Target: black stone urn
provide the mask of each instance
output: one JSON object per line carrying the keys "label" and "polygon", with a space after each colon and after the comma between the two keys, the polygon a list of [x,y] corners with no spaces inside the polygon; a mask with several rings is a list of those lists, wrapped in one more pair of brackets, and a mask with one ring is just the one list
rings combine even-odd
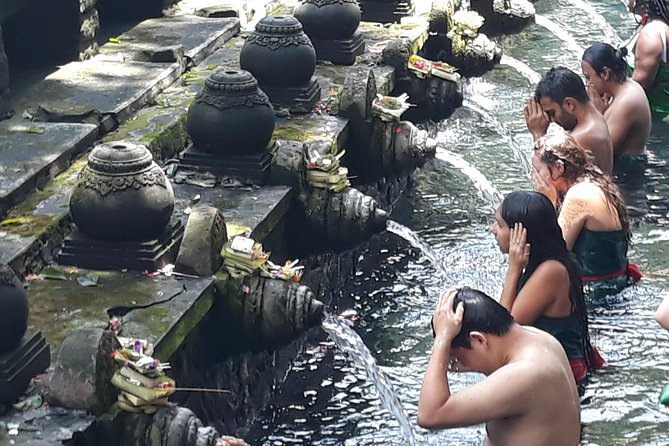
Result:
{"label": "black stone urn", "polygon": [[266,16],[257,23],[255,30],[246,40],[240,54],[240,67],[252,73],[262,88],[266,86],[277,87],[293,87],[308,84],[314,72],[316,64],[316,52],[309,38],[304,32],[301,23],[293,16]]}
{"label": "black stone urn", "polygon": [[301,23],[306,34],[312,39],[332,40],[347,39],[351,37],[357,29],[361,19],[361,10],[356,0],[305,0],[294,10],[294,15]]}
{"label": "black stone urn", "polygon": [[275,114],[268,97],[258,86],[258,82],[249,72],[242,70],[217,70],[208,77],[203,90],[196,98],[189,108],[187,122],[187,131],[196,149],[216,155],[241,155],[266,151],[275,126]]}
{"label": "black stone urn", "polygon": [[160,167],[154,162],[151,154],[146,147],[126,141],[116,141],[97,145],[88,157],[88,165],[82,170],[76,187],[70,199],[70,211],[73,219],[81,232],[94,239],[118,241],[130,241],[145,240],[157,237],[164,231],[170,220],[174,206],[174,196],[172,188]]}
{"label": "black stone urn", "polygon": [[27,296],[22,283],[18,279],[11,268],[6,265],[0,265],[0,355],[13,350],[18,346],[26,331],[29,311]]}

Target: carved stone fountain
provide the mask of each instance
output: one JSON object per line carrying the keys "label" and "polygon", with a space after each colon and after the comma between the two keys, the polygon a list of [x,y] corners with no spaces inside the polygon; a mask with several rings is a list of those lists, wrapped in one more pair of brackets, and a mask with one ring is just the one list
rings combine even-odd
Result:
{"label": "carved stone fountain", "polygon": [[258,86],[258,82],[249,72],[242,70],[224,70],[220,69],[211,74],[206,81],[204,89],[190,106],[187,121],[187,131],[194,145],[185,151],[180,166],[206,170],[218,175],[238,178],[248,182],[259,184],[264,183],[270,168],[270,159],[268,147],[275,125],[275,117],[273,108],[267,96]]}
{"label": "carved stone fountain", "polygon": [[350,65],[354,63],[357,56],[365,52],[365,41],[361,34],[357,31],[361,18],[360,8],[356,0],[304,0],[294,11],[295,17],[301,22],[305,32],[309,37],[315,49],[318,60],[326,60],[338,65]]}
{"label": "carved stone fountain", "polygon": [[88,164],[81,173],[76,187],[70,199],[70,211],[77,228],[65,241],[62,251],[58,258],[59,263],[94,269],[128,269],[153,271],[173,261],[183,234],[183,228],[180,222],[170,223],[174,205],[174,196],[171,185],[160,167],[154,162],[151,154],[146,147],[126,141],[116,141],[96,146],[89,156]]}
{"label": "carved stone fountain", "polygon": [[257,79],[261,89],[267,94],[275,108],[285,108],[294,113],[309,113],[320,99],[320,88],[312,76],[316,66],[316,52],[309,38],[304,32],[301,23],[293,16],[266,16],[258,22],[254,31],[246,40],[240,52],[240,67],[250,72]]}

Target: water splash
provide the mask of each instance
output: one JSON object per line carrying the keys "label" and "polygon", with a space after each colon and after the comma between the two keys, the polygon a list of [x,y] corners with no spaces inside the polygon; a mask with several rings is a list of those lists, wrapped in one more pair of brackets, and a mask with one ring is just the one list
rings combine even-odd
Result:
{"label": "water splash", "polygon": [[520,74],[527,79],[530,85],[534,85],[538,83],[541,79],[541,75],[534,70],[529,66],[523,62],[510,56],[506,55],[502,55],[500,62],[500,64],[509,66],[513,68]]}
{"label": "water splash", "polygon": [[440,258],[431,246],[419,236],[416,232],[405,226],[393,220],[388,220],[386,226],[387,231],[397,235],[411,244],[415,248],[419,249],[423,255],[428,258],[433,265],[437,268],[441,278],[446,278],[448,274],[448,271]]}
{"label": "water splash", "polygon": [[573,36],[558,24],[546,17],[539,14],[535,14],[535,22],[549,31],[566,44],[568,49],[574,54],[576,58],[580,61],[582,55],[585,50],[576,41]]}
{"label": "water splash", "polygon": [[499,120],[478,104],[468,98],[464,98],[462,106],[472,111],[480,116],[491,125],[496,132],[506,140],[513,153],[514,157],[523,165],[525,171],[530,172],[530,162],[526,153],[516,142],[511,133]]}
{"label": "water splash", "polygon": [[471,179],[473,184],[490,206],[494,213],[503,200],[503,196],[499,190],[476,168],[459,155],[441,147],[437,147],[435,157],[450,164]]}
{"label": "water splash", "polygon": [[[607,42],[614,46],[619,46],[622,42],[618,34],[615,30],[601,14],[590,4],[582,0],[567,0],[575,7],[585,12],[591,22],[597,25],[602,30]],[[627,4],[623,1],[626,7],[627,9]]]}
{"label": "water splash", "polygon": [[416,446],[416,440],[411,421],[406,413],[392,384],[387,376],[379,366],[360,336],[350,327],[348,322],[344,319],[327,313],[322,323],[322,327],[342,352],[344,352],[355,366],[364,369],[368,378],[376,387],[381,401],[384,406],[398,421],[403,437],[403,444],[409,446]]}

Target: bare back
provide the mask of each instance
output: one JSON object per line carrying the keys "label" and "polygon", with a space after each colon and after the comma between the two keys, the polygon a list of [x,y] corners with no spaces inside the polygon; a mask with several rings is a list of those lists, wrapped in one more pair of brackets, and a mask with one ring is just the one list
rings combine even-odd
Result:
{"label": "bare back", "polygon": [[644,153],[644,149],[651,132],[651,110],[643,88],[635,80],[627,79],[621,85],[604,115],[611,137],[614,155],[640,155]]}
{"label": "bare back", "polygon": [[609,131],[606,121],[600,112],[591,104],[588,103],[585,106],[584,118],[578,121],[576,125],[570,133],[583,148],[590,150],[595,158],[596,163],[604,173],[611,174],[613,167],[613,148]]}
{"label": "bare back", "polygon": [[503,374],[505,380],[522,381],[525,388],[520,397],[524,410],[518,415],[490,421],[486,425],[488,436],[485,444],[491,446],[513,446],[522,445],[545,446],[576,446],[580,440],[580,404],[572,372],[562,346],[551,336],[539,330],[523,326],[525,342],[517,344],[522,345],[513,355],[510,363],[494,372],[489,378],[496,374]]}

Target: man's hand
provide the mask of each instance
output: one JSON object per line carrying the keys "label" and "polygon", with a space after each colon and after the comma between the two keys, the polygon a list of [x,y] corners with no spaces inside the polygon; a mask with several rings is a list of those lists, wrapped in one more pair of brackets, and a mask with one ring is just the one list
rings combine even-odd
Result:
{"label": "man's hand", "polygon": [[596,89],[589,85],[587,85],[586,90],[591,102],[599,112],[603,114],[608,109],[610,101],[611,96],[605,93],[604,95],[600,95]]}
{"label": "man's hand", "polygon": [[445,345],[450,346],[451,341],[458,335],[461,329],[462,321],[464,313],[464,306],[461,301],[454,312],[453,307],[454,301],[459,288],[450,288],[442,293],[436,305],[433,318],[433,322],[435,333],[435,346]]}
{"label": "man's hand", "polygon": [[517,272],[522,272],[528,265],[530,253],[530,245],[527,241],[527,232],[522,223],[516,222],[511,230],[509,237],[509,268],[515,268]]}
{"label": "man's hand", "polygon": [[532,94],[526,101],[524,108],[524,113],[526,122],[528,129],[533,136],[535,141],[546,134],[550,121],[548,116],[541,107]]}

